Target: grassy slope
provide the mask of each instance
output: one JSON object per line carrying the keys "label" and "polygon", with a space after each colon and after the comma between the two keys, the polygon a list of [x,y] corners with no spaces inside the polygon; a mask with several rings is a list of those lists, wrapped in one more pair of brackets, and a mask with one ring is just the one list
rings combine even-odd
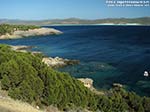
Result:
{"label": "grassy slope", "polygon": [[16,100],[16,101],[10,98],[0,98],[0,112],[43,112],[45,111],[38,110],[27,103],[24,103],[20,101]]}
{"label": "grassy slope", "polygon": [[45,111],[38,110],[30,105],[31,104],[25,103],[23,102],[18,100],[14,100],[9,97],[8,96],[8,92],[3,90],[1,90],[1,85],[0,88],[0,112],[43,112]]}

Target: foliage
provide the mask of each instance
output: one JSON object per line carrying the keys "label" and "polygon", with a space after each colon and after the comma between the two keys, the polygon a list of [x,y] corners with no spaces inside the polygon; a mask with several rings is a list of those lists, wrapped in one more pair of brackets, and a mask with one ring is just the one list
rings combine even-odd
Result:
{"label": "foliage", "polygon": [[32,25],[13,25],[5,24],[1,24],[0,27],[0,35],[11,34],[15,31],[19,30],[24,31],[28,31],[26,30],[33,29],[40,28],[40,27]]}
{"label": "foliage", "polygon": [[141,97],[136,94],[132,92],[128,92],[121,88],[114,88],[110,90],[104,95],[98,95],[94,93],[85,87],[84,86],[81,82],[70,76],[69,74],[56,71],[44,64],[41,60],[42,60],[42,56],[40,55],[33,55],[30,53],[26,53],[16,52],[10,49],[10,47],[6,45],[0,45],[0,77],[2,89],[7,90],[9,95],[10,96],[15,99],[17,99],[25,101],[30,103],[34,103],[38,105],[43,105],[47,106],[52,105],[56,106],[60,109],[62,110],[66,110],[77,107],[85,108],[92,111],[96,111],[99,110],[103,112],[124,112],[128,111],[133,112],[150,112],[150,98],[146,97]]}

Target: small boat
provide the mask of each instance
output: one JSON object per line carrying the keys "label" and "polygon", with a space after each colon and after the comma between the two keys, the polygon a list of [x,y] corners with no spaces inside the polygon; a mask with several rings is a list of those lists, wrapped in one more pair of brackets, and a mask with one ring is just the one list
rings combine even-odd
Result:
{"label": "small boat", "polygon": [[145,71],[144,74],[145,77],[148,77],[149,75],[148,71]]}

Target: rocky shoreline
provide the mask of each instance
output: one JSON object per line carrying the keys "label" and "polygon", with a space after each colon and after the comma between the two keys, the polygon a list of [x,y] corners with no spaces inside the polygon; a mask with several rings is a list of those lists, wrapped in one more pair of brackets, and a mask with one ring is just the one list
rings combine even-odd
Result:
{"label": "rocky shoreline", "polygon": [[34,55],[35,54],[42,54],[42,52],[34,51],[31,52],[30,49],[34,48],[34,46],[30,46],[20,45],[16,46],[10,45],[11,49],[17,52],[30,52]]}
{"label": "rocky shoreline", "polygon": [[[42,60],[42,62],[46,64],[48,66],[54,68],[65,67],[65,66],[78,64],[80,63],[79,60],[71,60],[58,57],[43,57]],[[86,87],[92,91],[93,92],[97,94],[103,95],[105,94],[104,91],[96,90],[98,89],[94,88],[93,82],[94,83],[93,79],[89,78],[77,78],[77,80],[81,81],[85,87]],[[10,45],[11,49],[18,52],[30,52],[34,55],[35,54],[41,53],[42,55],[42,52],[33,51],[29,50],[31,49],[35,46],[32,46],[20,45],[16,46]],[[117,88],[123,88],[123,85],[118,83],[114,83],[113,82],[112,87]]]}
{"label": "rocky shoreline", "polygon": [[[62,67],[69,65],[73,65],[81,63],[78,61],[80,60],[75,60],[65,59],[58,57],[43,57],[42,62],[46,64],[47,66],[55,68]],[[42,52],[33,51],[29,50],[35,46],[30,46],[20,45],[16,46],[10,45],[11,49],[17,52],[30,52],[34,55],[35,54],[40,54],[41,53],[42,55]]]}
{"label": "rocky shoreline", "polygon": [[77,80],[81,81],[85,87],[86,87],[96,94],[100,95],[104,95],[105,93],[102,91],[98,90],[95,88],[94,87],[93,83],[94,83],[93,79],[89,78],[78,78]]}
{"label": "rocky shoreline", "polygon": [[20,38],[33,36],[48,35],[57,35],[62,34],[62,32],[58,30],[51,28],[38,28],[34,29],[30,29],[27,31],[23,31],[19,30],[15,31],[11,34],[8,34],[8,33],[4,35],[2,35],[1,34],[0,39],[15,39]]}
{"label": "rocky shoreline", "polygon": [[77,60],[73,60],[65,59],[58,57],[53,57],[55,58],[49,57],[48,58],[46,57],[42,59],[42,63],[43,62],[48,66],[57,68],[58,67],[63,67],[68,65],[72,65],[79,64],[79,61]]}
{"label": "rocky shoreline", "polygon": [[16,46],[10,45],[11,49],[17,51],[25,50],[33,48],[33,46],[29,46],[21,45]]}

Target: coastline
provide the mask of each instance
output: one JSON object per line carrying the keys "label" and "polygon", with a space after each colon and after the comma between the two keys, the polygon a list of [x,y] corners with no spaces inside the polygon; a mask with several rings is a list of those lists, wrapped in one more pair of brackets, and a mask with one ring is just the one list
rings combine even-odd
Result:
{"label": "coastline", "polygon": [[[49,67],[54,68],[59,68],[69,66],[75,65],[80,63],[80,61],[78,60],[72,60],[59,57],[46,57],[44,56],[41,61]],[[82,84],[83,82],[83,85],[94,93],[98,95],[104,95],[106,94],[102,91],[98,90],[95,88],[93,82],[94,84],[94,80],[90,78],[77,78],[77,80],[81,82]],[[8,45],[12,48],[11,49],[17,52],[21,52],[24,53],[31,52],[32,55],[41,54],[43,53],[41,52],[31,51],[30,49],[34,48],[34,46],[18,45],[16,46],[12,45]]]}
{"label": "coastline", "polygon": [[[78,60],[74,60],[66,59],[59,57],[45,57],[45,55],[42,59],[43,64],[44,63],[49,67],[56,68],[63,67],[71,65],[79,64],[81,62]],[[12,48],[11,49],[17,52],[23,52],[24,53],[31,52],[32,55],[38,54],[42,54],[42,52],[33,51],[29,50],[31,49],[35,46],[18,45],[16,46],[10,45],[8,45]]]}
{"label": "coastline", "polygon": [[4,35],[2,35],[1,34],[0,39],[16,39],[26,37],[34,36],[49,35],[57,35],[62,34],[62,32],[53,28],[39,28],[35,29],[30,29],[27,31],[18,30],[13,32],[12,34],[8,34],[8,33]]}
{"label": "coastline", "polygon": [[45,26],[150,26],[150,25],[139,24],[137,23],[131,23],[121,24],[107,23],[101,23],[99,24],[58,24],[44,25]]}

